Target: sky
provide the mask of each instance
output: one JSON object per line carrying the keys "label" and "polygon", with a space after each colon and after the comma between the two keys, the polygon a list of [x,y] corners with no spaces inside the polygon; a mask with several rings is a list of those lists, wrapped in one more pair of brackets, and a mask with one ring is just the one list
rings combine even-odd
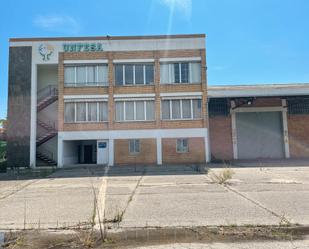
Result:
{"label": "sky", "polygon": [[215,85],[256,84],[267,83],[304,83],[309,81],[309,0],[303,0],[83,0],[46,0],[42,1],[26,0],[0,0],[1,5],[0,12],[0,119],[6,117],[7,111],[8,79],[8,62],[9,38],[16,37],[91,36],[178,34],[206,33],[206,55],[208,70],[208,85]]}

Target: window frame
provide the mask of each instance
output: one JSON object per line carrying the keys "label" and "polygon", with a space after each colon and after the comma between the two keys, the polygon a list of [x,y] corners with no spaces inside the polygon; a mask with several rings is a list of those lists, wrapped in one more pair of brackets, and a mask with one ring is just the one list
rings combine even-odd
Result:
{"label": "window frame", "polygon": [[[170,99],[161,99],[161,120],[166,121],[175,121],[192,120],[201,120],[203,119],[202,110],[202,99],[200,98],[172,98]],[[172,109],[173,111],[172,102],[172,101],[176,101],[174,100],[179,100],[180,102],[180,118],[173,118],[172,119],[173,115]],[[186,100],[190,100],[190,118],[183,118],[183,101]],[[194,106],[193,102],[194,100],[199,101],[201,101],[201,114],[199,118],[195,118],[194,115]],[[164,118],[163,117],[162,101],[168,101],[169,103],[169,117],[168,119]]]}
{"label": "window frame", "polygon": [[[129,139],[129,153],[130,155],[134,155],[139,154],[141,149],[140,148],[140,139]],[[133,151],[132,148],[132,142],[133,144]],[[137,149],[138,147],[138,151]]]}
{"label": "window frame", "polygon": [[[202,70],[201,65],[201,61],[180,61],[170,62],[166,61],[168,62],[160,62],[160,71],[161,69],[161,65],[167,65],[168,67],[168,82],[162,82],[162,78],[160,73],[160,84],[167,84],[165,85],[172,84],[196,84],[200,84],[202,83],[201,74]],[[197,82],[193,81],[193,77],[192,72],[193,74],[192,64],[195,64],[193,63],[198,63],[200,68],[199,73],[200,74],[199,78],[200,78],[199,82]],[[182,71],[182,64],[188,64],[188,81],[183,82]],[[179,82],[176,82],[175,79],[175,70],[170,69],[173,67],[175,67],[175,64],[178,64],[179,78]]]}
{"label": "window frame", "polygon": [[[104,63],[91,63],[87,64],[65,64],[64,67],[64,75],[65,73],[66,68],[73,68],[74,74],[74,82],[71,82],[67,83],[65,82],[65,78],[63,78],[63,83],[64,87],[105,87],[109,86],[108,77],[108,64]],[[86,81],[84,82],[78,82],[77,79],[77,68],[79,68],[80,67],[84,67],[85,69],[85,75]],[[101,83],[98,79],[99,79],[99,69],[100,65],[101,67],[105,67],[107,68],[106,72],[106,77],[107,81],[106,82],[102,81]],[[95,78],[95,82],[88,82],[88,67],[95,67],[94,78]]]}
{"label": "window frame", "polygon": [[[108,106],[108,101],[106,100],[95,101],[91,101],[87,100],[89,101],[68,101],[64,102],[64,105],[66,105],[66,103],[74,104],[74,121],[72,122],[66,122],[65,119],[65,111],[63,115],[64,115],[63,120],[64,124],[69,124],[86,123],[106,123],[109,121],[108,118],[108,107],[107,110],[107,120],[100,120],[100,110],[99,103],[101,103],[102,102],[107,104]],[[79,103],[83,103],[86,105],[85,110],[86,120],[84,121],[77,121],[77,104]],[[96,103],[96,121],[89,121],[88,112],[88,104],[90,103]]]}
{"label": "window frame", "polygon": [[[151,122],[155,121],[155,101],[154,99],[144,100],[140,100],[136,99],[132,100],[124,100],[118,99],[120,100],[115,100],[115,103],[121,103],[123,106],[123,113],[121,121],[116,119],[117,114],[116,113],[116,108],[115,110],[114,117],[114,121],[117,122]],[[126,117],[126,102],[133,102],[133,120],[127,120]],[[137,111],[137,107],[136,102],[143,102],[144,108],[144,119],[136,119],[137,115],[136,116]],[[154,102],[154,119],[147,119],[147,104],[148,100],[150,103],[151,101]]]}
{"label": "window frame", "polygon": [[[116,82],[116,78],[115,73],[116,75],[116,70],[114,70],[114,84],[116,87],[121,86],[141,86],[154,85],[154,76],[155,72],[154,63],[114,63],[114,69],[116,65],[121,66],[122,66],[122,82]],[[135,71],[136,65],[142,65],[143,67],[143,83],[136,83],[136,69]],[[126,84],[126,66],[131,66],[133,67],[132,71],[133,75],[133,83],[131,84]],[[147,83],[146,78],[147,80],[146,73],[146,66],[150,66],[148,65],[152,66],[153,72],[153,82],[151,82]]]}
{"label": "window frame", "polygon": [[[189,142],[188,138],[177,138],[176,141],[176,152],[179,153],[189,153]],[[181,149],[179,150],[178,144],[180,141]],[[184,141],[186,141],[186,146],[184,146]]]}

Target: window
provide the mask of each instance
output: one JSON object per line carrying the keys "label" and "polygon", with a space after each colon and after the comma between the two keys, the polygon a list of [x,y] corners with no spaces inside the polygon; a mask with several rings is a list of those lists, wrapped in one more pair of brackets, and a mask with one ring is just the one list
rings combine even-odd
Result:
{"label": "window", "polygon": [[87,65],[65,66],[64,69],[64,86],[69,87],[74,87],[95,86],[107,86],[108,84],[108,74],[107,65],[91,64]]}
{"label": "window", "polygon": [[90,102],[92,103],[88,103],[88,121],[97,121],[97,103],[95,102]]}
{"label": "window", "polygon": [[151,121],[155,120],[155,104],[153,100],[142,100],[144,101],[139,100],[133,101],[134,100],[130,101],[116,101],[115,116],[115,120],[118,121]]}
{"label": "window", "polygon": [[145,64],[139,63],[141,64],[115,64],[115,84],[116,86],[127,85],[138,85],[153,84],[154,82],[154,65],[152,64]]}
{"label": "window", "polygon": [[174,99],[172,100],[162,100],[161,105],[161,118],[164,120],[170,120],[189,119],[199,119],[203,116],[201,115],[202,111],[202,104],[201,99]]}
{"label": "window", "polygon": [[64,118],[64,122],[67,123],[71,123],[75,121],[75,104],[73,103],[65,103]]}
{"label": "window", "polygon": [[124,79],[123,74],[124,76],[123,69],[123,65],[115,65],[115,84],[118,85],[123,85],[123,77]]}
{"label": "window", "polygon": [[86,112],[86,103],[80,102],[81,103],[76,103],[76,121],[78,122],[82,121],[86,121],[87,120],[86,117],[87,117]]}
{"label": "window", "polygon": [[180,138],[182,139],[177,139],[176,144],[176,152],[179,153],[185,153],[189,151],[188,144],[188,139]]}
{"label": "window", "polygon": [[161,84],[183,83],[201,83],[201,63],[199,62],[182,62],[180,63],[161,63],[160,68],[160,80]]}
{"label": "window", "polygon": [[291,97],[287,99],[288,109],[289,114],[301,115],[302,114],[309,114],[309,98],[307,97]]}
{"label": "window", "polygon": [[108,119],[108,109],[107,102],[99,101],[90,101],[86,102],[65,102],[64,113],[64,122],[66,123],[87,122],[100,122],[107,121]]}
{"label": "window", "polygon": [[211,100],[210,98],[208,105],[209,115],[210,117],[219,116],[228,116],[229,114],[229,104],[227,99],[225,98],[212,98]]}
{"label": "window", "polygon": [[108,121],[108,103],[106,102],[98,102],[99,108],[99,121]]}
{"label": "window", "polygon": [[134,102],[132,101],[129,101],[125,102],[125,120],[134,120]]}
{"label": "window", "polygon": [[124,77],[126,86],[127,85],[132,85],[134,82],[134,78],[133,80],[134,74],[134,66],[132,65],[125,65],[125,75]]}
{"label": "window", "polygon": [[140,152],[140,140],[136,139],[133,139],[129,140],[129,153],[131,154],[135,154]]}

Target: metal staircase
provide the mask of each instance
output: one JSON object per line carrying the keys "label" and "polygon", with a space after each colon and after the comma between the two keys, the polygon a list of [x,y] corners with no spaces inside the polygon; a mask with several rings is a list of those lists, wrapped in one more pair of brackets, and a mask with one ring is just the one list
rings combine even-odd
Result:
{"label": "metal staircase", "polygon": [[[53,159],[54,157],[53,153],[48,151],[48,150],[40,148],[39,146],[50,140],[58,134],[58,132],[56,128],[55,123],[48,121],[50,122],[44,122],[41,120],[37,120],[37,125],[44,129],[41,130],[44,130],[44,134],[38,137],[37,137],[36,141],[37,149],[36,157],[48,165],[53,166],[57,165],[57,162]],[[56,85],[48,85],[48,86],[38,91],[37,96],[38,97],[37,104],[37,112],[40,112],[53,103],[58,100],[58,90]]]}

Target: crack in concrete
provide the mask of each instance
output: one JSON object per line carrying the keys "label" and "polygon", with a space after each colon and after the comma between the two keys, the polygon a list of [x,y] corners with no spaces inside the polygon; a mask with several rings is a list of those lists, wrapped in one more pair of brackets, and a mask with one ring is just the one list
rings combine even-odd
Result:
{"label": "crack in concrete", "polygon": [[292,223],[283,216],[277,213],[269,208],[265,206],[261,203],[249,197],[233,188],[227,185],[223,185],[223,187],[232,192],[240,196],[250,202],[263,209],[274,216],[284,221],[288,224]]}
{"label": "crack in concrete", "polygon": [[132,201],[137,189],[140,184],[140,183],[146,172],[144,171],[143,171],[139,179],[138,180],[136,185],[132,192],[126,205],[122,212],[122,217],[123,217],[129,205]]}
{"label": "crack in concrete", "polygon": [[1,201],[19,192],[23,190],[30,185],[39,181],[41,180],[39,179],[37,180],[30,180],[30,182],[21,186],[20,188],[13,191],[9,193],[8,194],[1,197],[0,196],[0,201]]}

